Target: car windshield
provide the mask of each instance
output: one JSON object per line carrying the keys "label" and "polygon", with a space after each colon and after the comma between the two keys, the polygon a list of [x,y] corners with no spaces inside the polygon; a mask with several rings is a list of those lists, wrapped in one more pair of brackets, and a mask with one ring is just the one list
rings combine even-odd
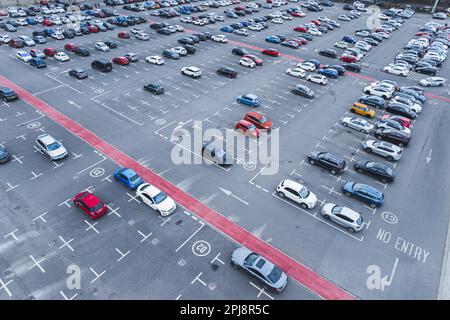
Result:
{"label": "car windshield", "polygon": [[252,266],[259,257],[259,255],[255,253],[251,253],[244,261],[244,265],[248,266]]}
{"label": "car windshield", "polygon": [[60,148],[60,144],[56,142],[54,142],[49,145],[47,147],[49,151],[53,151],[56,150]]}
{"label": "car windshield", "polygon": [[104,206],[102,205],[104,204],[100,203],[94,206],[89,208],[90,210],[90,211],[94,212],[99,210]]}
{"label": "car windshield", "polygon": [[339,205],[335,205],[332,209],[331,212],[334,214],[339,214],[343,208],[343,207]]}
{"label": "car windshield", "polygon": [[302,187],[300,191],[299,192],[299,193],[302,198],[306,198],[308,197],[310,193],[308,189],[306,187]]}
{"label": "car windshield", "polygon": [[139,175],[135,174],[137,175],[135,175],[131,178],[130,179],[131,182],[134,182],[139,180],[140,179]]}
{"label": "car windshield", "polygon": [[264,123],[268,121],[267,120],[264,116],[262,116],[259,121],[260,123]]}
{"label": "car windshield", "polygon": [[161,191],[161,192],[154,197],[154,200],[156,204],[158,204],[165,200],[167,198],[167,194],[165,194],[165,193]]}
{"label": "car windshield", "polygon": [[278,267],[274,266],[274,267],[267,277],[271,283],[276,283],[281,277],[282,276],[282,272]]}
{"label": "car windshield", "polygon": [[358,225],[362,225],[363,224],[363,220],[362,216],[358,216],[360,217],[356,220],[356,222]]}

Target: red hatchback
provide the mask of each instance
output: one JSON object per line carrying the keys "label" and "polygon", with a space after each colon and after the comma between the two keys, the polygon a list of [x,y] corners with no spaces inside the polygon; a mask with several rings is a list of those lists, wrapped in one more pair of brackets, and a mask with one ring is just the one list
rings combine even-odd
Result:
{"label": "red hatchback", "polygon": [[311,20],[310,22],[316,25],[316,26],[320,26],[321,24],[321,22],[317,20]]}
{"label": "red hatchback", "polygon": [[57,50],[53,48],[45,48],[43,51],[43,53],[47,56],[53,57],[57,52]]}
{"label": "red hatchback", "polygon": [[128,34],[126,31],[122,31],[118,33],[118,37],[123,39],[127,39],[130,38],[129,32]]}
{"label": "red hatchback", "polygon": [[349,63],[353,63],[356,62],[356,57],[351,55],[342,55],[340,58],[341,61]]}
{"label": "red hatchback", "polygon": [[96,26],[89,25],[91,26],[88,26],[88,30],[92,33],[96,33],[100,31],[99,30]]}
{"label": "red hatchback", "polygon": [[96,219],[104,215],[108,210],[107,206],[97,197],[93,194],[87,191],[85,191],[76,195],[73,199],[74,204],[79,208],[84,211],[87,215],[93,219]]}
{"label": "red hatchback", "polygon": [[263,115],[260,113],[251,111],[245,114],[244,120],[250,122],[260,129],[264,129],[270,131],[273,125],[271,121],[270,121]]}
{"label": "red hatchback", "polygon": [[268,55],[275,57],[278,57],[280,53],[276,50],[271,48],[267,49],[264,49],[262,52],[263,54]]}
{"label": "red hatchback", "polygon": [[240,120],[236,125],[236,130],[241,132],[246,135],[254,138],[258,138],[260,134],[260,131],[255,125],[248,121],[244,120]]}
{"label": "red hatchback", "polygon": [[54,24],[51,20],[47,19],[45,19],[42,21],[42,25],[47,26],[53,26]]}
{"label": "red hatchback", "polygon": [[79,46],[73,43],[67,43],[64,47],[64,49],[69,50],[67,51],[74,52],[77,48],[78,50]]}
{"label": "red hatchback", "polygon": [[299,32],[307,33],[308,29],[306,27],[300,26],[298,27],[296,27],[292,30]]}
{"label": "red hatchback", "polygon": [[118,56],[120,57],[116,57],[112,59],[112,62],[119,65],[127,65],[129,64],[129,60],[126,57],[122,56]]}

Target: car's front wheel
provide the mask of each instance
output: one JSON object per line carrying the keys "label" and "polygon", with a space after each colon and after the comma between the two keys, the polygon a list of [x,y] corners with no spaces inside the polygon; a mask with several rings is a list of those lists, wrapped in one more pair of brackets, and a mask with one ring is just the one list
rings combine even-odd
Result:
{"label": "car's front wheel", "polygon": [[334,169],[331,169],[330,172],[332,175],[336,175],[337,173],[338,172]]}
{"label": "car's front wheel", "polygon": [[351,193],[349,192],[345,192],[345,195],[349,197],[351,196]]}
{"label": "car's front wheel", "polygon": [[348,230],[350,233],[354,233],[355,231],[355,229],[351,227],[349,227]]}
{"label": "car's front wheel", "polygon": [[278,195],[280,198],[284,198],[285,196],[286,195],[282,192],[280,191],[279,190]]}

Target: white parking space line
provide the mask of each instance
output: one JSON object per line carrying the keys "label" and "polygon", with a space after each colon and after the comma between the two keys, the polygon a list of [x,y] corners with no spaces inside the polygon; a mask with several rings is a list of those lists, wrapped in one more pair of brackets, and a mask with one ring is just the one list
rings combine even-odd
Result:
{"label": "white parking space line", "polygon": [[186,245],[186,243],[190,241],[205,225],[202,221],[199,221],[200,225],[200,227],[184,241],[175,251],[176,252],[177,252]]}

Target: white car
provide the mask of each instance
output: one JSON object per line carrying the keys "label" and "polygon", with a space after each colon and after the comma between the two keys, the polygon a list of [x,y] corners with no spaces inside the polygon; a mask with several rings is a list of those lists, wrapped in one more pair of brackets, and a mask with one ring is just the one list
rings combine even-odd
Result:
{"label": "white car", "polygon": [[300,78],[304,78],[306,75],[306,71],[304,69],[298,68],[290,68],[286,70],[286,74],[288,74],[288,75]]}
{"label": "white car", "polygon": [[359,37],[366,37],[371,34],[369,33],[371,32],[369,32],[365,30],[363,31],[359,31],[355,32],[355,35]]}
{"label": "white car", "polygon": [[258,24],[252,24],[254,25],[250,25],[248,28],[249,30],[256,31],[260,31],[264,29],[264,27],[262,25]]}
{"label": "white car", "polygon": [[182,17],[180,20],[181,22],[186,23],[192,23],[193,21],[191,17]]}
{"label": "white car", "polygon": [[392,91],[389,90],[383,87],[377,86],[369,86],[364,89],[364,93],[381,97],[385,99],[390,99],[392,96]]}
{"label": "white car", "polygon": [[343,14],[344,15],[340,15],[338,18],[338,20],[345,21],[350,21],[351,19],[347,16]]}
{"label": "white car", "polygon": [[58,53],[54,54],[54,59],[60,62],[62,62],[69,61],[70,59],[66,53],[64,52],[56,52]]}
{"label": "white car", "polygon": [[308,33],[314,36],[322,36],[322,32],[315,28],[309,28]]}
{"label": "white car", "polygon": [[16,54],[16,56],[18,59],[27,63],[32,60],[32,56],[27,52],[23,51],[17,51]]}
{"label": "white car", "polygon": [[297,64],[297,67],[303,69],[307,71],[311,71],[311,72],[315,70],[316,68],[316,67],[313,63],[309,62],[302,62]]}
{"label": "white car", "polygon": [[361,215],[357,212],[347,207],[341,205],[337,205],[332,203],[327,203],[322,206],[321,214],[325,219],[330,220],[344,227],[352,233],[359,231],[363,228],[364,224],[363,225],[364,221]]}
{"label": "white car", "polygon": [[111,50],[105,43],[101,42],[96,42],[94,46],[95,48],[96,49],[102,52],[107,52]]}
{"label": "white car", "polygon": [[293,20],[293,17],[289,15],[283,15],[281,18],[284,20]]}
{"label": "white car", "polygon": [[245,29],[238,29],[234,31],[234,35],[235,34],[243,36],[248,36],[249,34],[247,30]]}
{"label": "white car", "polygon": [[27,26],[28,24],[26,20],[24,19],[17,19],[16,22],[17,23],[21,26]]}
{"label": "white car", "polygon": [[254,68],[256,65],[256,63],[251,59],[247,57],[242,57],[239,62],[239,64],[245,66],[245,67]]}
{"label": "white car", "polygon": [[373,153],[381,156],[385,158],[390,161],[396,161],[400,160],[402,153],[402,148],[391,143],[384,141],[374,140],[370,139],[363,142],[362,145],[362,149],[369,153]]}
{"label": "white car", "polygon": [[159,56],[149,56],[144,60],[148,63],[149,63],[157,65],[163,65],[165,62],[163,58]]}
{"label": "white car", "polygon": [[280,198],[287,198],[299,204],[302,208],[307,209],[312,209],[316,206],[317,202],[317,198],[314,193],[308,190],[306,187],[299,183],[288,179],[281,181],[277,188],[277,193]]}
{"label": "white car", "polygon": [[306,78],[306,80],[311,82],[323,85],[325,85],[327,84],[327,80],[326,76],[319,74],[311,74],[313,75],[308,75]]}
{"label": "white car", "polygon": [[36,142],[37,147],[39,151],[48,156],[52,161],[56,160],[60,160],[68,155],[68,151],[63,145],[63,144],[59,142],[50,135],[46,133],[41,135],[37,137]]}
{"label": "white car", "polygon": [[389,20],[390,18],[390,17],[384,14],[381,14],[377,17],[381,20]]}
{"label": "white car", "polygon": [[187,50],[183,47],[180,46],[172,48],[170,50],[174,51],[180,55],[181,56],[186,56],[187,54]]}
{"label": "white car", "polygon": [[200,69],[194,66],[189,66],[191,67],[185,67],[181,69],[181,73],[184,75],[186,75],[192,78],[198,78],[200,77],[202,73]]}
{"label": "white car", "polygon": [[270,21],[273,23],[278,24],[282,24],[285,22],[280,18],[275,18]]}
{"label": "white car", "polygon": [[402,66],[396,65],[388,65],[383,68],[383,71],[388,73],[402,76],[406,77],[407,76],[410,74],[410,70]]}
{"label": "white car", "polygon": [[371,50],[372,46],[369,44],[363,41],[357,41],[355,44],[354,48],[367,52]]}
{"label": "white car", "polygon": [[63,34],[58,32],[56,32],[52,34],[51,33],[51,37],[57,40],[64,40],[65,38]]}
{"label": "white car", "polygon": [[142,28],[139,28],[135,27],[131,29],[130,28],[130,32],[134,34],[136,34],[144,32]]}
{"label": "white car", "polygon": [[3,44],[7,44],[11,39],[12,38],[8,35],[0,35],[0,42],[5,43]]}
{"label": "white car", "polygon": [[171,33],[175,33],[177,32],[177,28],[174,26],[170,25],[166,27]]}
{"label": "white car", "polygon": [[143,41],[148,41],[150,38],[148,34],[144,33],[137,33],[135,36],[135,38]]}
{"label": "white car", "polygon": [[176,205],[175,201],[166,194],[154,186],[148,183],[143,183],[138,187],[136,191],[136,195],[146,204],[154,210],[164,217],[169,215],[176,210]]}
{"label": "white car", "polygon": [[441,77],[427,77],[429,78],[421,79],[419,82],[420,85],[426,87],[434,87],[443,86],[445,83],[446,81],[447,80]]}
{"label": "white car", "polygon": [[211,40],[217,42],[224,43],[228,42],[228,40],[226,36],[224,35],[213,35],[211,38]]}
{"label": "white car", "polygon": [[344,127],[348,127],[354,129],[363,133],[370,133],[373,129],[374,127],[375,126],[366,120],[361,118],[345,117],[341,119],[341,123]]}
{"label": "white car", "polygon": [[193,23],[195,25],[204,26],[205,24],[205,23],[203,19],[196,19],[198,20],[194,20]]}
{"label": "white car", "polygon": [[343,49],[347,49],[349,45],[347,42],[343,41],[339,41],[335,43],[334,46],[335,47]]}
{"label": "white car", "polygon": [[175,28],[177,32],[183,32],[184,30],[184,28],[182,26],[178,25],[174,25],[173,27]]}

